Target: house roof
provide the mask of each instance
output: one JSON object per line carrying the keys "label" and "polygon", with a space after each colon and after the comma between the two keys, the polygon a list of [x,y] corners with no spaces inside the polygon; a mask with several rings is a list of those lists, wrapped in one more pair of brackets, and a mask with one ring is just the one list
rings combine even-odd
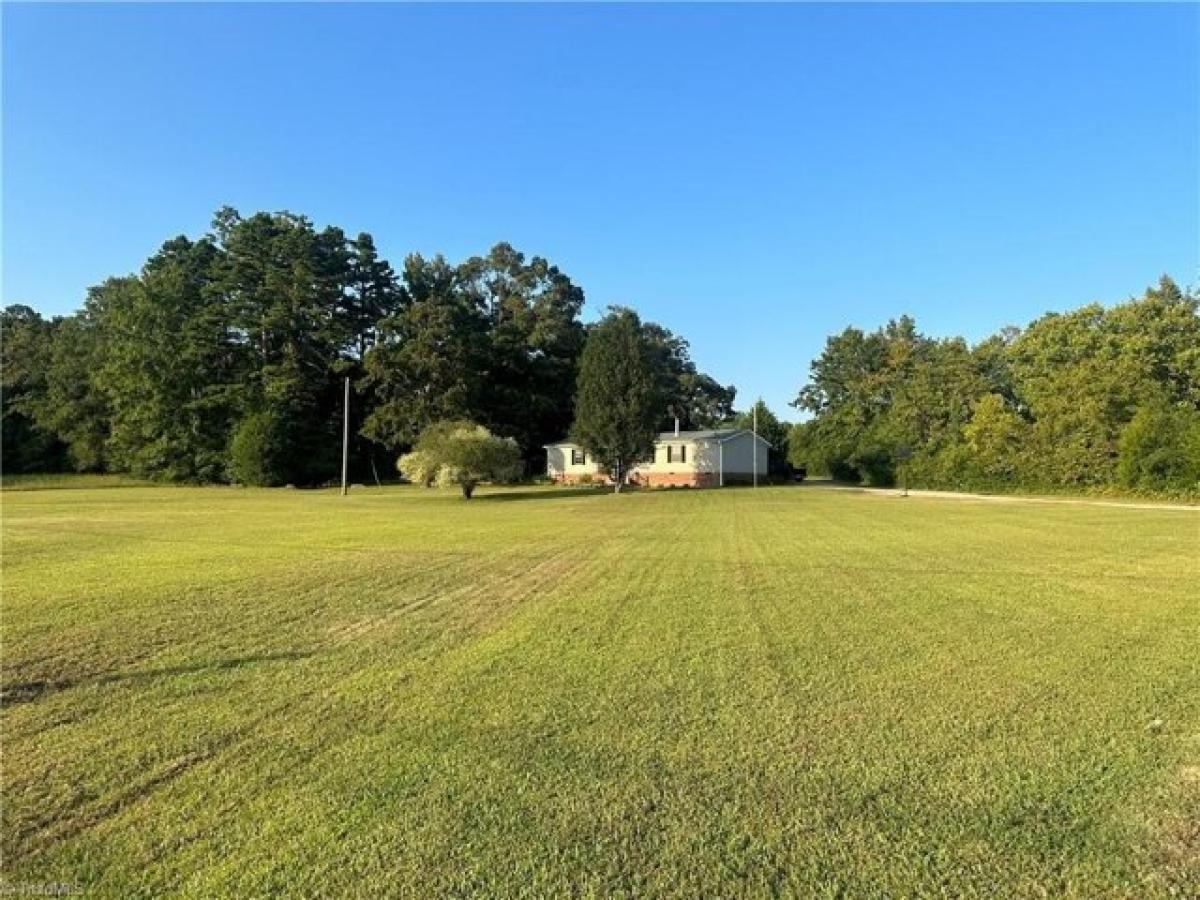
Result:
{"label": "house roof", "polygon": [[724,440],[741,433],[744,429],[735,429],[717,429],[703,430],[681,431],[677,434],[674,430],[663,431],[658,434],[657,440],[661,441],[680,440]]}
{"label": "house roof", "polygon": [[[726,428],[728,429],[717,429],[682,431],[677,434],[672,430],[659,432],[655,441],[661,443],[675,441],[701,441],[710,440],[720,443],[741,435],[751,433],[749,429]],[[576,446],[571,440],[564,438],[563,440],[545,445],[545,447],[568,446]],[[759,439],[770,446],[768,442],[758,434]]]}

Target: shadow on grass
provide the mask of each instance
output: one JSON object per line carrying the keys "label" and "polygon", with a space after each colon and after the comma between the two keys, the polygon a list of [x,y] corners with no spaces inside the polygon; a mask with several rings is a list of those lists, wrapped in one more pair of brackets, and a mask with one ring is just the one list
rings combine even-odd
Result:
{"label": "shadow on grass", "polygon": [[109,672],[75,678],[20,682],[5,684],[0,692],[0,705],[6,705],[31,702],[49,694],[85,685],[97,685],[128,682],[143,683],[166,677],[237,669],[252,665],[263,663],[300,660],[313,656],[312,652],[289,651],[264,654],[146,670],[123,672]]}
{"label": "shadow on grass", "polygon": [[548,487],[543,489],[507,490],[494,493],[477,493],[472,500],[497,502],[531,500],[546,500],[569,499],[612,493],[611,487],[601,486],[582,486],[578,487]]}

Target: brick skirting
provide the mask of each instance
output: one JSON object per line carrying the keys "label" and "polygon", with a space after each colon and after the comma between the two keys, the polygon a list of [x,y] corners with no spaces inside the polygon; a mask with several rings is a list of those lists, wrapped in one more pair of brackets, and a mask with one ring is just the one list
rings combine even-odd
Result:
{"label": "brick skirting", "polygon": [[713,487],[718,485],[718,478],[714,473],[700,472],[676,472],[672,473],[652,472],[639,476],[639,483],[652,487]]}
{"label": "brick skirting", "polygon": [[590,484],[601,485],[609,485],[611,482],[608,476],[600,474],[588,476],[568,475],[556,475],[553,479],[556,483],[569,486],[573,486]]}
{"label": "brick skirting", "polygon": [[[668,473],[660,472],[640,473],[634,472],[629,479],[629,483],[634,485],[658,488],[681,487],[695,488],[714,487],[719,486],[719,477],[716,473],[702,472],[678,472]],[[586,484],[609,485],[612,481],[605,475],[581,476],[567,474],[555,476],[555,483],[567,485],[577,485]]]}

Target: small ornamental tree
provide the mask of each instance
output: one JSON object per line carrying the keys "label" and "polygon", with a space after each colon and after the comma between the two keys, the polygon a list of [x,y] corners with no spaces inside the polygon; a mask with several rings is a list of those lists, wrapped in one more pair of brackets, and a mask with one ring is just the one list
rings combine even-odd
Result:
{"label": "small ornamental tree", "polygon": [[402,475],[412,483],[428,488],[432,487],[438,476],[438,467],[429,454],[415,450],[400,457],[397,466]]}
{"label": "small ornamental tree", "polygon": [[642,460],[652,456],[662,404],[654,363],[640,320],[632,310],[615,308],[600,322],[591,328],[582,353],[577,384],[576,415],[571,437],[609,471],[615,491],[619,492],[630,470]]}
{"label": "small ornamental tree", "polygon": [[515,479],[521,472],[521,451],[514,440],[493,435],[485,428],[468,421],[452,421],[432,424],[420,434],[412,452],[398,459],[399,471],[411,481],[429,486],[433,484],[440,486],[459,485],[465,499],[470,500],[478,483],[485,481],[507,481]]}

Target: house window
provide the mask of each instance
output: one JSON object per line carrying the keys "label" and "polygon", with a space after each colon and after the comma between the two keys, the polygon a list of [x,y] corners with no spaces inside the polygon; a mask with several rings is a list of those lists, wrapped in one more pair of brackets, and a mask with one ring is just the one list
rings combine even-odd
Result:
{"label": "house window", "polygon": [[585,450],[574,448],[571,451],[571,465],[584,465],[586,461]]}
{"label": "house window", "polygon": [[677,448],[671,445],[667,445],[667,463],[677,462],[682,463],[686,463],[686,445],[682,445]]}

